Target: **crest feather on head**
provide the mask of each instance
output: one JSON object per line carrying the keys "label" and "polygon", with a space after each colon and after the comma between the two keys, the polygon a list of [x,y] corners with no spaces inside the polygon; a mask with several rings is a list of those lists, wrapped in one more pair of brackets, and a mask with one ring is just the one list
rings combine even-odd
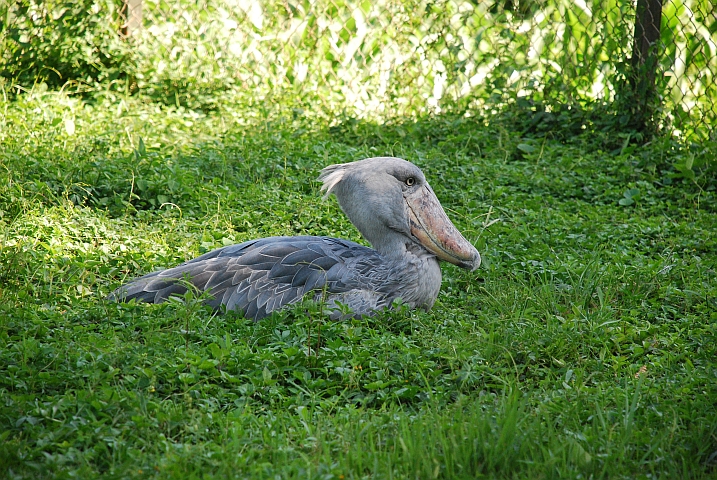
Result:
{"label": "crest feather on head", "polygon": [[346,164],[335,164],[326,167],[322,170],[317,180],[324,182],[321,187],[321,191],[325,192],[323,198],[326,200],[338,183],[344,178]]}

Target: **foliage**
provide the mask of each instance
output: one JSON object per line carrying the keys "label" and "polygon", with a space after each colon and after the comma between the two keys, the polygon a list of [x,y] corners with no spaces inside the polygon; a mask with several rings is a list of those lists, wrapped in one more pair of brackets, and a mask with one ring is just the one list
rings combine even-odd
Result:
{"label": "foliage", "polygon": [[[311,112],[281,107],[254,121],[246,110],[224,105],[214,114],[108,96],[88,103],[60,94],[37,91],[0,105],[0,432],[0,476],[11,478],[65,477],[180,478],[418,478],[709,478],[715,472],[717,279],[717,202],[714,181],[699,172],[697,159],[716,152],[690,150],[668,138],[641,145],[587,123],[585,133],[561,137],[560,120],[531,123],[528,106],[485,118],[447,115],[379,124],[348,118],[332,123]],[[442,292],[432,312],[392,311],[370,319],[331,323],[309,302],[253,325],[236,314],[213,315],[192,294],[159,306],[110,303],[102,298],[125,279],[179,262],[226,243],[277,234],[321,234],[360,239],[333,201],[322,202],[314,179],[323,165],[385,154],[404,156],[421,166],[453,221],[483,254],[486,264],[473,274],[445,265]],[[694,179],[670,169],[695,153]]]}
{"label": "foliage", "polygon": [[126,43],[120,39],[118,6],[122,3],[115,0],[83,0],[71,2],[53,1],[22,0],[0,2],[0,81],[5,80],[10,86],[19,85],[29,88],[36,83],[45,83],[52,87],[63,87],[69,82],[80,90],[95,86],[99,82],[111,82],[122,77],[128,67],[130,51]]}
{"label": "foliage", "polygon": [[246,104],[270,103],[291,97],[308,105],[340,104],[349,115],[375,120],[470,109],[494,109],[522,98],[554,109],[566,107],[594,110],[615,131],[647,124],[649,133],[662,130],[692,141],[703,141],[714,133],[714,76],[717,71],[717,28],[707,0],[670,0],[664,7],[657,70],[657,96],[644,103],[628,80],[634,74],[629,67],[635,21],[634,6],[631,2],[546,0],[522,2],[447,0],[413,2],[408,0],[288,2],[237,2],[233,0],[143,1],[143,27],[125,41],[119,38],[118,0],[85,0],[75,3],[24,1],[2,3],[5,21],[0,27],[2,77],[25,88],[43,80],[53,86],[104,83],[93,88],[127,90],[169,105],[208,111],[239,98]]}
{"label": "foliage", "polygon": [[279,91],[315,96],[343,103],[353,114],[385,118],[407,113],[439,112],[457,105],[503,102],[518,95],[533,95],[552,104],[571,103],[595,97],[610,101],[616,92],[601,87],[609,84],[616,59],[622,59],[629,48],[630,8],[609,3],[595,5],[596,19],[570,2],[533,2],[527,10],[499,2],[475,3],[451,0],[432,2],[385,1],[377,2],[300,2],[287,6],[283,1],[233,7],[232,1],[206,1],[198,2],[146,2],[147,28],[139,37],[138,87],[158,99],[195,108],[212,106],[208,92],[231,87],[260,96]]}
{"label": "foliage", "polygon": [[[663,92],[664,101],[675,104],[675,108],[668,111],[668,118],[687,137],[696,136],[699,141],[705,141],[704,132],[708,132],[710,122],[714,122],[715,110],[707,111],[701,106],[708,102],[712,102],[717,94],[717,29],[717,18],[714,14],[714,5],[706,0],[670,0],[664,4],[661,31],[661,46],[660,57],[661,69],[664,73],[658,85],[658,91]],[[711,140],[715,140],[713,130]]]}

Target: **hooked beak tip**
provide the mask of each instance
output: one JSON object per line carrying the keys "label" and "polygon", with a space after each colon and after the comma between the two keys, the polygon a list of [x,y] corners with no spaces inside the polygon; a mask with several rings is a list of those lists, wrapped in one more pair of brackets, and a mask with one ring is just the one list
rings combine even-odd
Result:
{"label": "hooked beak tip", "polygon": [[458,256],[452,255],[449,257],[443,259],[458,266],[471,272],[476,270],[480,267],[482,260],[480,253],[473,247],[471,252],[467,255],[463,256]]}
{"label": "hooked beak tip", "polygon": [[476,270],[480,267],[482,259],[480,253],[476,251],[472,262],[466,262],[464,268],[468,269],[472,272]]}

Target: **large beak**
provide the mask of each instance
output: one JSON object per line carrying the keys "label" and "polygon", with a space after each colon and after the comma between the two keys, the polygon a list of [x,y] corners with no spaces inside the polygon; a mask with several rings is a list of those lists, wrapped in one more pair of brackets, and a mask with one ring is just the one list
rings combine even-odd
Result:
{"label": "large beak", "polygon": [[412,193],[404,196],[408,209],[411,233],[423,246],[440,259],[472,271],[478,268],[481,262],[480,254],[472,244],[466,240],[448,218],[441,205],[430,186],[426,185]]}

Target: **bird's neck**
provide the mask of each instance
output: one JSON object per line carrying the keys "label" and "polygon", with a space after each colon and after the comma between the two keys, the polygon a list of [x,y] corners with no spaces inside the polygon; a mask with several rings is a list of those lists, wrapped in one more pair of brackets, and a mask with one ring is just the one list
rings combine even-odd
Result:
{"label": "bird's neck", "polygon": [[424,249],[403,234],[386,227],[381,227],[380,229],[370,230],[361,232],[364,237],[381,256],[388,260],[396,260],[405,262],[406,256],[417,249]]}
{"label": "bird's neck", "polygon": [[404,242],[402,253],[398,255],[396,249],[392,250],[390,255],[381,254],[390,265],[389,268],[398,280],[395,293],[402,298],[404,302],[414,308],[423,308],[427,310],[432,307],[439,293],[442,277],[438,259],[421,245],[409,240]]}

